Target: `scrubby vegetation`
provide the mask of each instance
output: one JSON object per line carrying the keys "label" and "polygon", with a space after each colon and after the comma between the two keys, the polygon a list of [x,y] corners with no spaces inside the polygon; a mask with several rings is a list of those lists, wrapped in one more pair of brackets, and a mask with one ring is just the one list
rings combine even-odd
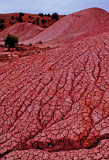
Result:
{"label": "scrubby vegetation", "polygon": [[14,16],[12,16],[11,19],[14,20]]}
{"label": "scrubby vegetation", "polygon": [[21,13],[20,11],[19,16],[20,17],[16,17],[17,21],[19,22],[23,22],[22,16],[23,18],[24,14],[25,13]]}
{"label": "scrubby vegetation", "polygon": [[42,19],[41,22],[43,25],[46,23],[46,20]]}
{"label": "scrubby vegetation", "polygon": [[28,17],[29,18],[31,18],[30,14]]}
{"label": "scrubby vegetation", "polygon": [[3,23],[6,21],[4,19],[0,19],[0,29],[3,30],[4,28],[5,27]]}
{"label": "scrubby vegetation", "polygon": [[35,24],[35,20],[31,23]]}
{"label": "scrubby vegetation", "polygon": [[41,17],[44,17],[44,14],[43,13],[39,13],[40,18]]}
{"label": "scrubby vegetation", "polygon": [[18,43],[18,37],[15,35],[9,34],[9,33],[5,36],[7,37],[4,37],[5,46],[8,46],[8,50],[11,50],[9,49],[15,47]]}
{"label": "scrubby vegetation", "polygon": [[5,24],[0,24],[0,29],[3,30],[5,26],[3,25]]}
{"label": "scrubby vegetation", "polygon": [[39,44],[42,44],[42,41],[39,41]]}
{"label": "scrubby vegetation", "polygon": [[4,19],[0,19],[0,23],[4,23],[6,21]]}
{"label": "scrubby vegetation", "polygon": [[58,13],[56,13],[56,12],[52,14],[52,19],[55,19],[57,22],[58,18],[59,20]]}
{"label": "scrubby vegetation", "polygon": [[47,14],[42,13],[36,14],[25,13],[19,12],[21,13],[14,13],[4,14],[0,14],[0,31],[1,31],[9,27],[14,24],[18,23],[19,22],[23,23],[27,22],[29,23],[33,23],[33,24],[43,28],[47,28],[53,24],[58,20],[62,18],[64,16],[62,15],[58,15],[58,13],[56,13],[56,12],[52,14],[48,13],[49,14],[45,13]]}

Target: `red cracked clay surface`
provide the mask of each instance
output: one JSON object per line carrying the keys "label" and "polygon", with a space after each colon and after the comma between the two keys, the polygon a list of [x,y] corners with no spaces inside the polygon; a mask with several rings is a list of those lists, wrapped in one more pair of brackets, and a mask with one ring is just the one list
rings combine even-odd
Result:
{"label": "red cracked clay surface", "polygon": [[82,39],[74,43],[70,42],[63,46],[43,53],[22,58],[0,68],[0,142],[0,152],[1,160],[14,160],[18,159],[27,160],[37,159],[42,160],[81,160],[85,159],[87,160],[100,159],[104,160],[109,159],[109,31]]}
{"label": "red cracked clay surface", "polygon": [[0,69],[0,88],[1,104],[0,137],[0,152],[2,159],[16,159],[19,157],[23,159],[83,159],[83,157],[89,157],[89,159],[98,159],[94,157],[99,157],[102,159],[107,159],[109,155],[108,148],[109,150],[109,143],[108,139],[109,135],[109,52],[108,48],[109,40],[109,32],[100,35],[87,38],[77,42],[74,44],[68,44],[65,46],[39,55],[35,55],[24,58],[7,65]]}
{"label": "red cracked clay surface", "polygon": [[9,33],[19,36],[18,37],[20,42],[21,41],[27,40],[35,36],[43,31],[44,31],[44,29],[31,23],[26,22],[22,23],[19,22],[15,24],[10,27],[9,27],[1,32],[0,33],[0,41],[3,41],[4,36],[6,36],[8,32]]}
{"label": "red cracked clay surface", "polygon": [[77,37],[90,31],[91,33],[98,27],[102,24],[103,24],[109,20],[109,13],[102,9],[98,8],[92,8],[84,10],[83,10],[66,16],[48,28],[39,34],[30,39],[27,40],[23,42],[22,43],[26,44],[39,42],[40,41],[45,42],[53,40],[56,42],[59,42],[68,41],[68,40],[73,38],[73,39]]}

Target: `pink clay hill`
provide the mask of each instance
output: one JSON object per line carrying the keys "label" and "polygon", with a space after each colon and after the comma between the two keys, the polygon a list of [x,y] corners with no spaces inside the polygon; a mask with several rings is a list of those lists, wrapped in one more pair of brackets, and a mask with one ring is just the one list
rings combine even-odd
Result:
{"label": "pink clay hill", "polygon": [[16,35],[19,37],[19,41],[22,41],[32,38],[44,30],[44,28],[42,28],[31,23],[25,22],[23,23],[20,22],[16,23],[10,27],[6,29],[1,32],[0,33],[0,41],[3,41],[4,35],[5,37],[8,33]]}
{"label": "pink clay hill", "polygon": [[[41,48],[50,46],[55,47],[45,51],[20,58],[18,58],[0,67],[0,154],[1,160],[15,160],[19,159],[24,160],[90,160],[105,160],[109,159],[109,26],[109,13],[99,8],[91,8],[66,16],[47,29],[36,35],[32,35],[32,38],[21,42],[25,44],[34,43],[36,48],[36,42],[40,40],[47,43],[40,44],[39,47]],[[59,47],[56,47],[58,41]]]}
{"label": "pink clay hill", "polygon": [[26,44],[29,44],[31,41],[31,43],[35,43],[41,40],[41,41],[46,42],[51,40],[55,40],[55,42],[59,42],[68,41],[70,39],[74,39],[79,36],[90,32],[92,33],[96,28],[108,21],[109,21],[109,13],[101,9],[97,8],[90,8],[92,9],[87,9],[82,11],[71,14],[67,16],[66,16],[59,21],[57,22],[53,25],[48,28],[41,33],[32,38],[23,42]]}

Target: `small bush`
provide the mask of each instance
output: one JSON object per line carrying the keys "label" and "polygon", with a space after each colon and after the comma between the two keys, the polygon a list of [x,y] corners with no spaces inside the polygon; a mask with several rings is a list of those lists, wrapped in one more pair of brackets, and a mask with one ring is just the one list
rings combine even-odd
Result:
{"label": "small bush", "polygon": [[16,51],[19,51],[19,49],[20,48],[16,47]]}
{"label": "small bush", "polygon": [[41,22],[43,25],[46,23],[46,20],[42,19]]}
{"label": "small bush", "polygon": [[4,19],[0,19],[0,23],[4,23],[6,21]]}
{"label": "small bush", "polygon": [[39,13],[40,18],[41,17],[44,17],[44,14],[43,13]]}
{"label": "small bush", "polygon": [[42,44],[42,41],[39,41],[39,44]]}
{"label": "small bush", "polygon": [[28,17],[29,18],[31,18],[30,14]]}
{"label": "small bush", "polygon": [[39,22],[37,22],[37,25],[39,25]]}
{"label": "small bush", "polygon": [[3,30],[4,28],[5,27],[3,23],[6,21],[4,19],[0,19],[0,29]]}
{"label": "small bush", "polygon": [[19,21],[19,19],[20,18],[16,17],[16,20]]}
{"label": "small bush", "polygon": [[36,21],[39,22],[39,18],[36,18]]}
{"label": "small bush", "polygon": [[46,16],[50,17],[52,16],[48,13],[48,15]]}
{"label": "small bush", "polygon": [[18,43],[18,37],[16,35],[8,34],[7,33],[6,37],[4,37],[5,46],[8,46],[9,49],[15,47]]}
{"label": "small bush", "polygon": [[32,43],[29,43],[29,46],[32,46]]}
{"label": "small bush", "polygon": [[20,17],[24,16],[24,13],[20,12],[19,14],[19,18]]}
{"label": "small bush", "polygon": [[19,22],[23,22],[22,16],[23,18],[24,14],[25,13],[21,13],[20,11],[19,16],[20,17],[16,17],[17,21]]}
{"label": "small bush", "polygon": [[3,25],[5,24],[0,24],[0,29],[3,30],[5,26]]}
{"label": "small bush", "polygon": [[12,22],[11,25],[14,25],[16,23]]}
{"label": "small bush", "polygon": [[33,18],[30,14],[28,17],[29,18]]}
{"label": "small bush", "polygon": [[35,20],[34,19],[33,24],[35,24]]}
{"label": "small bush", "polygon": [[0,44],[0,47],[4,47],[4,45]]}
{"label": "small bush", "polygon": [[53,13],[52,15],[52,19],[55,19],[57,22],[58,18],[59,20],[58,13]]}
{"label": "small bush", "polygon": [[14,20],[14,16],[12,16],[11,19]]}

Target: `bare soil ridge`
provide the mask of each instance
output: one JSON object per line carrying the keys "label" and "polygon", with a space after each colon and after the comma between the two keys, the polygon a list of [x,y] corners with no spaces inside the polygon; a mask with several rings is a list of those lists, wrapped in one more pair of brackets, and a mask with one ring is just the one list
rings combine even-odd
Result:
{"label": "bare soil ridge", "polygon": [[32,38],[31,39],[24,42],[25,44],[29,44],[31,41],[31,43],[35,43],[39,41],[45,42],[53,40],[56,42],[59,42],[68,41],[73,38],[74,39],[80,36],[81,35],[85,35],[87,33],[91,33],[95,30],[100,26],[106,23],[109,19],[109,13],[104,10],[103,10],[99,8],[91,8],[82,11],[71,14],[67,16],[66,16],[54,24],[38,35]]}
{"label": "bare soil ridge", "polygon": [[6,29],[1,32],[0,33],[0,41],[3,41],[4,35],[5,37],[8,33],[13,34],[17,36],[18,36],[20,42],[21,41],[27,40],[31,38],[32,38],[44,30],[44,28],[42,28],[31,23],[26,22],[22,23],[19,22]]}

